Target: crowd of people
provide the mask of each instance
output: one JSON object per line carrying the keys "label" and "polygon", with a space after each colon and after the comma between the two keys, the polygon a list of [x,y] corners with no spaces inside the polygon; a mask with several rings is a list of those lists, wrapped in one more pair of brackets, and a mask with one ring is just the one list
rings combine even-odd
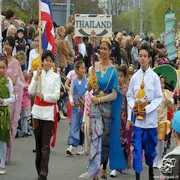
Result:
{"label": "crowd of people", "polygon": [[[35,140],[36,168],[39,180],[46,180],[48,175],[48,168],[50,152],[50,146],[55,147],[58,120],[69,119],[69,134],[67,138],[67,146],[66,153],[72,157],[74,148],[77,147],[77,155],[85,154],[89,156],[88,174],[91,179],[98,180],[98,176],[101,170],[101,180],[107,180],[107,166],[109,161],[111,171],[110,176],[115,177],[118,172],[126,175],[128,169],[133,167],[136,180],[140,180],[140,175],[142,171],[142,164],[144,160],[149,168],[149,180],[154,180],[154,168],[160,169],[163,178],[173,177],[180,177],[179,157],[180,133],[179,90],[178,83],[174,89],[168,89],[166,79],[162,73],[154,73],[153,69],[159,66],[167,64],[177,70],[178,75],[179,63],[176,59],[169,61],[165,43],[155,39],[155,34],[137,36],[132,32],[113,32],[111,37],[75,37],[74,17],[70,16],[66,26],[58,26],[54,23],[56,54],[48,50],[44,51],[40,58],[40,51],[39,42],[38,19],[33,20],[27,25],[15,18],[12,10],[6,10],[2,21],[3,51],[0,55],[0,134],[1,152],[0,175],[5,174],[5,164],[10,161],[13,143],[17,137],[26,137],[31,135],[30,130],[33,129]],[[166,155],[166,150],[171,144],[171,134],[173,134],[178,147],[171,153]],[[167,164],[173,157],[174,163],[170,170]]]}

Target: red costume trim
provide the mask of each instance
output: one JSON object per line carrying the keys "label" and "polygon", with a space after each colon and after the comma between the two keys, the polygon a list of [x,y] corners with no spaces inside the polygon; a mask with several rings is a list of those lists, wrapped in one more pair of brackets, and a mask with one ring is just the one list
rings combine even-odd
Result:
{"label": "red costume trim", "polygon": [[51,143],[51,147],[53,147],[54,149],[56,142],[56,138],[57,130],[58,118],[57,114],[56,101],[55,103],[51,103],[43,101],[42,102],[38,96],[35,96],[34,100],[34,104],[35,104],[39,106],[54,106],[54,120],[53,135],[53,139]]}

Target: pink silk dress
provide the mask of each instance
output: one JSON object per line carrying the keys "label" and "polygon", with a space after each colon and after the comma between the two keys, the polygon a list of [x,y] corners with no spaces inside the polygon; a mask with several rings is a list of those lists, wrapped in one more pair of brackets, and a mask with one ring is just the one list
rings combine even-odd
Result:
{"label": "pink silk dress", "polygon": [[24,76],[23,75],[20,64],[19,63],[16,59],[12,57],[12,60],[8,64],[8,68],[6,72],[6,74],[10,79],[14,79],[12,78],[17,77],[17,81],[15,85],[14,84],[15,101],[12,105],[11,112],[11,131],[10,142],[10,146],[7,150],[7,156],[6,160],[9,161],[10,161],[10,157],[12,148],[15,138],[17,132],[18,122],[20,118],[21,108],[23,93],[23,91],[25,84]]}

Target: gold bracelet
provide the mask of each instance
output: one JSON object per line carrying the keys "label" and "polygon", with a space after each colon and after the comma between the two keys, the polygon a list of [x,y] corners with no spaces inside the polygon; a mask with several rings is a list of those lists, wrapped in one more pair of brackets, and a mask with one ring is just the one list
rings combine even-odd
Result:
{"label": "gold bracelet", "polygon": [[98,99],[99,103],[101,103],[101,100],[99,96]]}

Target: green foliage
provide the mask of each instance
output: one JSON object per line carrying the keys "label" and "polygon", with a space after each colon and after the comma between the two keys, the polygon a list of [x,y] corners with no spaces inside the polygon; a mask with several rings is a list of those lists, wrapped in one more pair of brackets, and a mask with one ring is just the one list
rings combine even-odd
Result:
{"label": "green foliage", "polygon": [[15,13],[15,17],[19,18],[20,19],[24,22],[27,23],[29,21],[28,16],[28,11],[26,10],[23,11],[17,8],[18,7],[10,6],[3,6],[3,8],[1,9],[6,10],[10,9]]}
{"label": "green foliage", "polygon": [[[123,13],[118,16],[119,22],[120,20],[121,27],[121,31],[125,30],[126,31],[131,32],[129,31],[134,31],[135,34],[140,34],[140,10],[137,6],[136,8],[135,6],[134,11],[133,10],[126,12]],[[144,0],[143,8],[144,12],[143,17],[143,31],[145,34],[149,34],[151,30],[151,18],[152,20],[151,13],[151,4],[148,0]]]}
{"label": "green foliage", "polygon": [[[165,13],[170,6],[175,14],[176,20],[175,18],[175,23],[174,28],[176,32],[178,27],[178,23],[180,20],[180,6],[178,6],[179,2],[179,0],[153,0],[151,4],[148,0],[144,0],[144,4],[143,8],[144,10],[143,23],[143,30],[144,34],[149,35],[150,33],[154,33],[157,39],[159,37],[161,33],[165,31],[165,19],[164,21]],[[126,30],[127,31],[131,31],[133,28],[135,33],[135,34],[139,34],[140,30],[140,13],[138,8],[137,6],[134,10],[134,12],[132,11],[125,12],[120,14],[118,17],[118,18],[120,25],[120,31]],[[133,27],[133,21],[134,23],[134,29]]]}
{"label": "green foliage", "polygon": [[172,9],[175,14],[176,19],[175,21],[174,28],[176,32],[178,27],[177,25],[180,20],[180,6],[178,6],[180,2],[179,0],[154,0],[152,4],[152,33],[153,31],[158,38],[160,34],[161,33],[165,31],[165,21],[164,16],[165,18],[165,14],[170,6],[171,10]]}

